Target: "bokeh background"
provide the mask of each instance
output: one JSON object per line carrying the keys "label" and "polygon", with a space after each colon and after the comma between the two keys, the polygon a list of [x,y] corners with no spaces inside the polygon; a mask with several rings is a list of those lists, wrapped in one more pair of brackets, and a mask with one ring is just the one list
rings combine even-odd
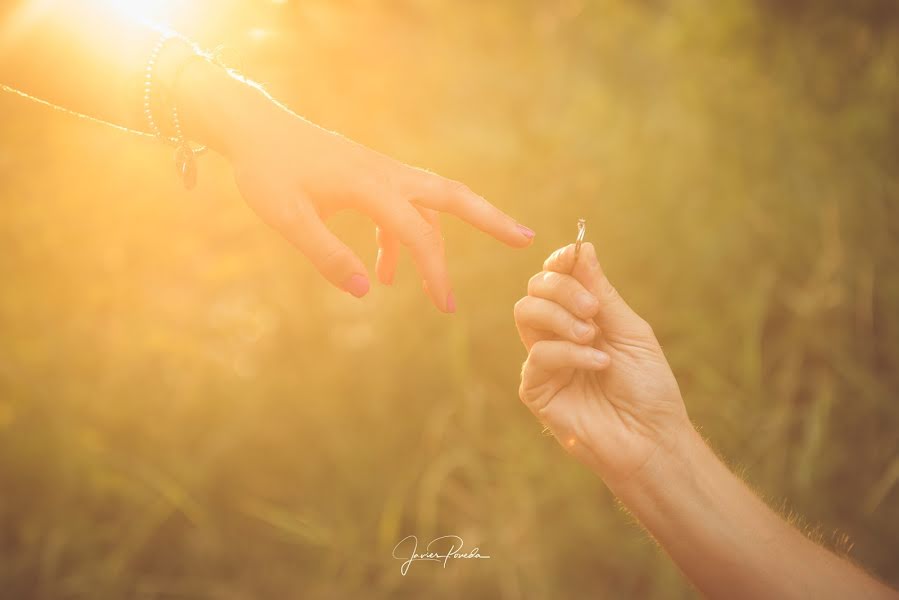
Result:
{"label": "bokeh background", "polygon": [[[378,287],[361,302],[333,289],[242,204],[223,160],[205,156],[195,193],[180,190],[167,147],[0,94],[0,592],[3,598],[693,598],[689,584],[597,480],[555,446],[516,398],[521,351],[512,322],[512,306],[548,252],[573,240],[576,219],[583,216],[611,279],[657,331],[682,386],[691,417],[713,446],[773,507],[896,586],[899,579],[899,5],[889,0],[446,1],[199,1],[155,6],[183,31],[211,47],[224,42],[243,58],[244,69],[300,113],[400,159],[464,181],[538,232],[533,248],[515,252],[450,219],[445,232],[460,312],[446,317],[429,306],[407,259],[393,288]],[[390,550],[410,532],[423,540],[452,532],[493,557],[488,562],[416,563],[404,578]],[[331,224],[374,266],[373,228],[359,216],[340,215]]]}

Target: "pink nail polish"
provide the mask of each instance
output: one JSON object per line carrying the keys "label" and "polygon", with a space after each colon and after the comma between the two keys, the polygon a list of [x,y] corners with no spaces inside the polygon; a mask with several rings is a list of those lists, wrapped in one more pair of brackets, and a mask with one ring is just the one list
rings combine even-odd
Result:
{"label": "pink nail polish", "polygon": [[453,293],[451,292],[447,295],[446,304],[446,313],[456,313],[456,306]]}
{"label": "pink nail polish", "polygon": [[367,294],[370,288],[370,282],[366,276],[357,273],[352,275],[344,282],[343,289],[354,296],[360,298]]}
{"label": "pink nail polish", "polygon": [[518,229],[526,238],[531,239],[535,237],[535,232],[523,225],[519,224],[517,226]]}

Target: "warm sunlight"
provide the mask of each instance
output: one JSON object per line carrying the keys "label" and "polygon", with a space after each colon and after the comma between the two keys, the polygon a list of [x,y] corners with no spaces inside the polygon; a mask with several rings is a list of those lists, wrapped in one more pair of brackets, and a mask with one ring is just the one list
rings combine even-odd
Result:
{"label": "warm sunlight", "polygon": [[96,0],[109,5],[113,10],[133,18],[169,22],[190,10],[196,2],[188,0]]}
{"label": "warm sunlight", "polygon": [[0,595],[1,599],[277,600],[433,598],[684,600],[695,598],[890,598],[899,581],[899,53],[898,0],[488,0],[0,0]]}

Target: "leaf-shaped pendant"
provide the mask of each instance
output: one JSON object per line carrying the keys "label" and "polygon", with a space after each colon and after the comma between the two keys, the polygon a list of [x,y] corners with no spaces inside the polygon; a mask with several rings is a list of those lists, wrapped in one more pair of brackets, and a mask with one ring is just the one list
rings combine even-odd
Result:
{"label": "leaf-shaped pendant", "polygon": [[175,162],[179,175],[186,190],[191,190],[196,186],[197,180],[197,168],[195,154],[188,144],[186,144],[178,147],[175,153]]}

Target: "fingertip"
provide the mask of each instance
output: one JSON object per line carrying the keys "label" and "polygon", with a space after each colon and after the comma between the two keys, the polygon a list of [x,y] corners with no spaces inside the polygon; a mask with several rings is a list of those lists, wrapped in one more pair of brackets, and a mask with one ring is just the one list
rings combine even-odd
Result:
{"label": "fingertip", "polygon": [[594,317],[598,312],[600,308],[599,300],[592,294],[586,291],[581,291],[576,294],[575,299],[576,309],[580,318],[590,319]]}
{"label": "fingertip", "polygon": [[297,208],[297,217],[307,217],[294,227],[289,227],[283,223],[275,225],[291,243],[307,256],[319,272],[323,276],[333,285],[358,298],[365,296],[370,291],[370,283],[366,267],[359,257],[327,228],[316,213],[307,206],[302,205]]}
{"label": "fingertip", "polygon": [[394,282],[394,274],[391,272],[382,272],[380,271],[377,273],[378,277],[378,281],[383,285],[392,286]]}
{"label": "fingertip", "polygon": [[561,251],[559,248],[550,254],[544,261],[542,268],[543,271],[549,271],[552,264],[554,264],[557,260],[557,258]]}
{"label": "fingertip", "polygon": [[568,273],[573,269],[575,244],[569,244],[554,251],[545,261],[543,266],[544,270]]}
{"label": "fingertip", "polygon": [[497,239],[501,241],[506,245],[511,248],[518,249],[522,249],[530,247],[533,243],[533,239],[529,239],[522,236],[517,236],[513,239],[505,239],[497,237]]}
{"label": "fingertip", "polygon": [[592,342],[596,333],[595,326],[585,321],[578,319],[573,322],[572,330],[576,339],[586,342]]}
{"label": "fingertip", "polygon": [[376,274],[379,282],[384,285],[392,285],[394,281],[395,270],[388,262],[384,254],[383,250],[379,250],[376,265]]}
{"label": "fingertip", "polygon": [[465,185],[457,181],[442,178],[436,179],[430,178],[427,186],[433,186],[437,181],[440,192],[437,197],[432,197],[422,203],[431,208],[451,213],[510,247],[521,248],[529,246],[535,237],[535,231],[527,226],[517,222],[514,218]]}
{"label": "fingertip", "polygon": [[[422,280],[422,288],[428,298],[437,309],[444,313],[450,314],[456,312],[456,304],[454,295],[448,283],[444,284],[432,281],[429,284],[428,280]],[[448,289],[444,294],[440,289]]]}
{"label": "fingertip", "polygon": [[596,349],[591,349],[591,359],[594,366],[598,369],[604,369],[611,365],[611,357],[606,353],[600,350]]}
{"label": "fingertip", "polygon": [[354,273],[344,281],[341,287],[345,291],[358,298],[365,296],[370,291],[370,281],[366,274],[359,273]]}
{"label": "fingertip", "polygon": [[[446,296],[441,299],[439,293],[432,292],[432,285],[426,280],[422,280],[422,288],[428,298],[435,308],[444,313],[455,312],[455,302],[453,297],[452,299],[452,292],[448,292]],[[449,311],[450,301],[452,301],[452,311]]]}
{"label": "fingertip", "polygon": [[535,237],[535,231],[519,223],[515,225],[517,230],[520,234],[520,236],[524,238],[524,246],[530,245],[533,241]]}
{"label": "fingertip", "polygon": [[536,234],[533,230],[523,225],[516,223],[510,217],[506,217],[508,224],[503,224],[502,227],[495,230],[489,233],[494,238],[510,247],[519,249],[529,247],[533,242]]}

